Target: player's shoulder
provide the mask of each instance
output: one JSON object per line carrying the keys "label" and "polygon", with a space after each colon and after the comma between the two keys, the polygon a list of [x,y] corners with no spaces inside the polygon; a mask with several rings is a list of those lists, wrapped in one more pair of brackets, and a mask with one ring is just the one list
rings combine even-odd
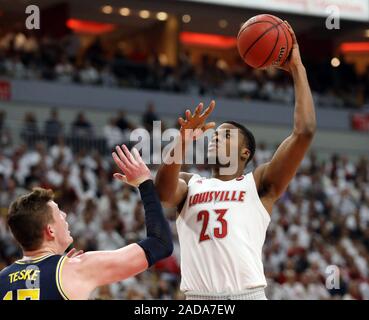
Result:
{"label": "player's shoulder", "polygon": [[13,264],[6,266],[4,269],[0,270],[0,278],[4,277],[5,276],[10,273],[10,272],[14,266],[14,264]]}
{"label": "player's shoulder", "polygon": [[18,271],[19,267],[20,266],[15,263],[13,263],[3,268],[5,269],[0,270],[0,283],[5,279],[7,279],[9,275],[10,274],[14,272]]}
{"label": "player's shoulder", "polygon": [[187,184],[188,184],[190,180],[191,180],[194,175],[193,173],[184,172],[180,172],[179,177],[181,179],[185,181],[186,183]]}
{"label": "player's shoulder", "polygon": [[269,162],[261,164],[260,165],[256,167],[253,171],[251,171],[253,177],[256,185],[258,189],[263,184],[264,180],[264,174],[267,168],[268,168]]}

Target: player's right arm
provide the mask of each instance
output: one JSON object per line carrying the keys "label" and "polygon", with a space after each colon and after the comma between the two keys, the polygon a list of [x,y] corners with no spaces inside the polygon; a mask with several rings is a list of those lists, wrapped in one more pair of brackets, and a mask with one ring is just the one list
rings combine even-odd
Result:
{"label": "player's right arm", "polygon": [[112,155],[116,163],[125,175],[117,173],[113,176],[139,189],[145,212],[145,220],[147,236],[145,239],[117,250],[88,252],[66,260],[66,264],[63,268],[62,273],[62,284],[67,296],[73,299],[87,299],[92,291],[98,287],[120,281],[144,271],[158,261],[171,255],[173,250],[173,245],[171,231],[168,223],[165,218],[159,198],[156,192],[154,184],[152,180],[150,171],[142,160],[137,150],[133,148],[133,156],[125,146],[123,146],[123,150],[119,147],[116,148],[117,152]]}
{"label": "player's right arm", "polygon": [[[194,113],[192,114],[190,110],[186,110],[186,121],[181,116],[178,120],[181,127],[180,129],[180,133],[173,148],[164,156],[163,163],[160,167],[157,173],[155,183],[160,199],[165,207],[176,207],[184,200],[187,194],[187,184],[192,175],[181,171],[182,161],[186,152],[186,148],[193,140],[197,138],[205,131],[215,126],[215,122],[206,123],[206,120],[215,107],[215,101],[212,101],[206,110],[202,114],[203,103],[200,103],[196,108]],[[175,160],[173,161],[168,161],[169,157]]]}

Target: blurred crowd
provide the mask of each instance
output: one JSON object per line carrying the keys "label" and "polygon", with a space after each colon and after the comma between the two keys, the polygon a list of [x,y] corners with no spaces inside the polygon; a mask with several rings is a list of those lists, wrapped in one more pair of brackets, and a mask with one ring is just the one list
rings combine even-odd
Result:
{"label": "blurred crowd", "polygon": [[[6,148],[11,145],[13,140],[12,131],[19,133],[20,140],[29,146],[34,147],[37,142],[43,142],[49,147],[57,143],[68,144],[73,152],[77,152],[82,149],[91,148],[96,149],[103,154],[110,153],[113,148],[118,144],[126,143],[129,144],[129,137],[133,129],[143,128],[150,132],[153,130],[153,121],[159,121],[160,119],[152,102],[147,103],[146,111],[142,114],[140,127],[128,119],[124,110],[119,110],[116,115],[112,115],[101,128],[92,123],[83,111],[77,112],[74,119],[70,123],[60,120],[58,109],[51,109],[48,117],[44,121],[40,121],[35,113],[31,111],[23,113],[23,120],[14,120],[8,121],[6,112],[0,109],[0,148]],[[162,122],[162,129],[164,129],[166,123]]]}
{"label": "blurred crowd", "polygon": [[[274,209],[263,252],[264,267],[268,282],[267,295],[268,299],[369,299],[369,162],[366,157],[353,162],[344,156],[334,155],[328,160],[319,160],[312,151],[304,160],[301,167],[285,193]],[[105,155],[93,148],[73,149],[56,128],[63,128],[54,109],[43,127],[52,138],[38,141],[32,144],[13,145],[12,133],[0,113],[0,127],[2,146],[0,150],[0,270],[20,257],[21,253],[6,225],[7,208],[13,199],[35,186],[54,189],[58,206],[66,212],[75,247],[86,251],[115,249],[141,239],[145,236],[143,207],[136,190],[113,179],[113,173],[117,170],[109,154]],[[175,241],[174,254],[142,274],[116,284],[98,289],[90,298],[95,299],[184,299],[179,289],[180,273],[180,259],[178,239],[175,224],[176,210],[166,210]],[[150,105],[139,124],[132,123],[121,114],[114,118],[104,131],[116,131],[116,140],[109,143],[121,143],[119,134],[129,133],[134,127],[149,127],[152,120],[159,119]],[[260,142],[253,162],[249,169],[267,161],[271,158],[273,151]],[[209,172],[205,166],[188,166],[182,169],[208,176]],[[75,125],[76,120],[71,128],[75,133],[84,128],[91,135],[92,125]],[[78,114],[79,123],[88,122],[85,118]],[[158,166],[150,165],[153,177]]]}
{"label": "blurred crowd", "polygon": [[[210,95],[214,97],[221,96],[242,99],[254,99],[279,102],[288,105],[293,105],[294,92],[291,80],[285,73],[275,69],[263,70],[256,70],[248,67],[240,60],[230,67],[224,60],[204,55],[199,63],[194,64],[188,52],[183,51],[179,54],[178,65],[174,67],[168,66],[165,58],[161,55],[154,53],[149,54],[138,49],[128,53],[119,47],[106,49],[102,43],[101,39],[97,38],[86,48],[82,47],[80,38],[76,34],[71,34],[62,39],[56,39],[48,37],[39,38],[19,32],[5,34],[0,40],[0,75],[4,75],[18,79],[41,79],[63,83],[75,83],[113,87],[129,87],[191,94]],[[316,104],[322,107],[351,108],[360,108],[369,106],[369,72],[362,76],[356,74],[352,65],[346,63],[342,58],[339,68],[332,68],[329,60],[319,63],[310,61],[306,56],[304,62],[309,74],[309,78]]]}

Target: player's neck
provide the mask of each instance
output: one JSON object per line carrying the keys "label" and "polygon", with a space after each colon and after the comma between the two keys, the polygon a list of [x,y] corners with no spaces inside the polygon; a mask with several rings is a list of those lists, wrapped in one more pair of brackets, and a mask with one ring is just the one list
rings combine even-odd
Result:
{"label": "player's neck", "polygon": [[49,247],[45,246],[46,247],[41,247],[40,249],[29,251],[23,251],[23,256],[22,260],[31,260],[45,255],[52,254],[58,254],[57,250],[54,248]]}
{"label": "player's neck", "polygon": [[212,178],[215,178],[224,181],[229,181],[234,179],[242,175],[244,171],[244,169],[242,168],[238,168],[235,174],[231,175],[224,175],[220,173],[221,169],[220,167],[213,167],[212,170]]}

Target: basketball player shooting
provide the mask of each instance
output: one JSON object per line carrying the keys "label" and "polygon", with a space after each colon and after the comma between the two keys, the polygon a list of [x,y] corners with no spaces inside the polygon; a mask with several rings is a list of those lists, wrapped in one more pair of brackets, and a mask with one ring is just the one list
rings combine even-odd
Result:
{"label": "basketball player shooting", "polygon": [[[312,141],[316,127],[314,105],[305,69],[301,60],[298,44],[294,32],[287,22],[285,22],[293,40],[293,46],[289,57],[280,68],[289,72],[293,79],[295,94],[294,127],[291,134],[282,142],[269,162],[259,165],[254,171],[244,175],[245,168],[255,154],[255,140],[253,134],[241,124],[233,121],[223,122],[216,130],[208,147],[208,157],[214,156],[220,149],[238,153],[238,160],[233,175],[225,175],[221,173],[222,164],[218,163],[212,166],[212,177],[208,179],[195,174],[181,172],[181,164],[164,162],[159,169],[156,178],[156,184],[160,199],[165,206],[178,208],[177,228],[181,251],[181,270],[182,274],[181,289],[185,294],[187,299],[243,299],[247,300],[266,299],[264,288],[267,284],[264,274],[262,259],[262,248],[274,204],[286,190],[290,181],[294,176]],[[216,106],[214,100],[202,114],[203,104],[199,104],[192,115],[190,110],[186,110],[186,119],[179,118],[180,134],[171,154],[177,149],[186,152],[186,148],[192,141],[194,135],[185,134],[186,130],[203,132],[208,129],[215,127],[215,123],[206,123],[207,119]],[[231,139],[230,129],[238,131],[238,139]]]}
{"label": "basketball player shooting", "polygon": [[8,216],[8,224],[13,234],[23,249],[24,257],[0,272],[0,300],[41,300],[88,299],[92,291],[98,287],[120,281],[144,271],[158,261],[171,255],[173,246],[170,228],[163,214],[161,205],[152,181],[150,171],[142,160],[137,150],[133,149],[132,155],[124,144],[123,147],[117,147],[113,155],[114,161],[124,174],[116,173],[114,177],[131,185],[139,188],[145,211],[145,219],[147,238],[119,249],[111,251],[95,251],[83,253],[73,250],[66,255],[62,255],[73,241],[66,220],[66,215],[53,200],[52,191],[39,188],[28,194],[21,196],[11,204]]}

